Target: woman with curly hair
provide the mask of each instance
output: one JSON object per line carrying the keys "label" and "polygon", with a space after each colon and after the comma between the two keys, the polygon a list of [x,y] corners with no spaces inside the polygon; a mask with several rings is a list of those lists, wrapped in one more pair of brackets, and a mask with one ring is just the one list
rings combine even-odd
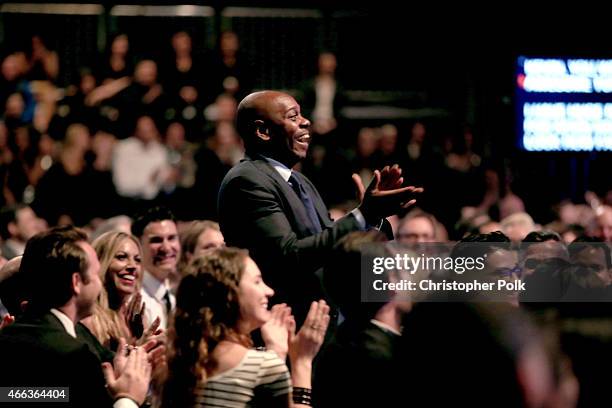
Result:
{"label": "woman with curly hair", "polygon": [[[310,382],[312,361],[321,346],[329,320],[329,308],[324,301],[313,302],[304,326],[295,335],[295,322],[287,305],[276,305],[269,311],[268,302],[274,291],[263,282],[260,271],[245,249],[221,248],[196,259],[187,267],[187,273],[179,285],[174,321],[169,330],[169,378],[164,388],[163,407],[245,407],[249,406],[284,407],[310,405],[311,386]],[[267,350],[253,349],[250,333],[260,327]],[[292,370],[290,377],[285,361],[288,352]]]}
{"label": "woman with curly hair", "polygon": [[104,346],[114,349],[120,338],[125,338],[128,342],[133,343],[143,335],[142,308],[142,303],[139,292],[142,278],[141,259],[141,248],[137,239],[133,236],[124,232],[112,231],[102,235],[92,243],[100,262],[100,275],[103,286],[92,316],[84,322]]}

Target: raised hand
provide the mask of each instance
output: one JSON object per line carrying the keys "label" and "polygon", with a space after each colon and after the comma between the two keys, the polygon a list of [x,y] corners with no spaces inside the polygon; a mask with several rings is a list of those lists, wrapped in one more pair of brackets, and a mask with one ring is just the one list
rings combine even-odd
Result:
{"label": "raised hand", "polygon": [[[401,178],[402,170],[397,163],[392,166],[386,166],[380,171],[381,179],[379,187],[379,190],[384,191],[398,189],[402,186],[404,180],[402,176]],[[357,197],[360,202],[363,200],[366,190],[362,180],[358,173],[353,173],[352,178],[356,187],[357,193]]]}
{"label": "raised hand", "polygon": [[163,334],[163,329],[159,328],[160,322],[160,317],[158,316],[153,322],[142,334],[135,342],[139,346],[145,344],[151,340],[155,340],[157,342],[165,343],[165,337]]}
{"label": "raised hand", "polygon": [[267,349],[275,351],[282,360],[285,360],[288,352],[289,344],[289,332],[290,326],[291,308],[285,304],[276,304],[271,309],[271,317],[261,328],[261,334]]}
{"label": "raised hand", "polygon": [[[103,363],[102,367],[108,390],[113,399],[124,398],[129,398],[141,405],[145,401],[150,381],[151,373],[151,366],[147,360],[147,352],[142,348],[134,347],[126,357],[121,369],[112,366],[108,363]],[[123,344],[118,354],[125,354],[121,351],[125,345],[125,340],[121,339]]]}
{"label": "raised hand", "polygon": [[289,337],[289,354],[293,365],[296,361],[312,361],[318,352],[323,342],[330,319],[329,313],[330,309],[324,300],[312,303],[304,323],[297,334],[295,334],[295,322],[292,321],[292,330]]}
{"label": "raised hand", "polygon": [[134,339],[139,339],[143,336],[144,330],[144,312],[145,304],[142,300],[142,295],[137,291],[130,299],[127,304],[125,304],[121,307],[120,311],[124,316],[128,328],[131,334]]}
{"label": "raised hand", "polygon": [[383,218],[397,213],[400,209],[409,207],[417,202],[414,198],[415,194],[421,193],[424,189],[411,186],[400,188],[403,179],[401,176],[401,169],[395,165],[392,168],[386,167],[381,171],[377,170],[374,173],[374,178],[364,193],[362,201],[359,208],[369,225],[375,225]]}
{"label": "raised hand", "polygon": [[392,166],[385,166],[381,171],[381,182],[379,188],[382,191],[392,190],[396,189],[401,188],[403,183],[402,170],[397,163]]}

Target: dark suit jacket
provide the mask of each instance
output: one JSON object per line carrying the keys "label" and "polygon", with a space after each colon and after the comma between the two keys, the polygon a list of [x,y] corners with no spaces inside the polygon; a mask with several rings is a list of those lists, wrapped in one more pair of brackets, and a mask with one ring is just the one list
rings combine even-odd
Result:
{"label": "dark suit jacket", "polygon": [[286,302],[291,305],[297,320],[301,321],[305,315],[311,302],[324,296],[319,278],[315,274],[325,263],[332,248],[344,235],[361,228],[354,215],[350,214],[335,222],[331,221],[326,207],[313,184],[301,174],[297,175],[314,202],[323,231],[316,234],[303,204],[291,187],[265,158],[256,156],[244,160],[229,171],[221,185],[218,205],[221,230],[228,245],[247,249],[262,271],[267,284],[276,291],[274,302]]}
{"label": "dark suit jacket", "polygon": [[408,401],[406,395],[399,391],[403,388],[397,388],[397,375],[394,364],[398,349],[400,336],[379,327],[370,322],[353,322],[347,320],[340,325],[332,340],[318,355],[314,369],[313,383],[314,401],[313,406],[321,408],[358,406],[371,407],[381,407],[402,406],[401,401]]}
{"label": "dark suit jacket", "polygon": [[[99,357],[86,342],[72,337],[67,333],[59,320],[51,312],[38,317],[24,316],[16,322],[0,331],[0,360],[2,364],[0,371],[0,386],[44,386],[49,387],[58,386],[70,388],[70,403],[58,403],[57,406],[66,407],[112,407],[112,401],[105,388],[105,383]],[[77,325],[76,331],[79,338],[84,332]],[[32,406],[38,406],[34,402]]]}

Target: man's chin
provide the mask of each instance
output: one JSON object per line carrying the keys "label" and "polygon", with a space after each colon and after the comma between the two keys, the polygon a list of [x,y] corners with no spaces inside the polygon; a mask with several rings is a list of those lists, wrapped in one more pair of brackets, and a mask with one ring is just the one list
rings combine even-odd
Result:
{"label": "man's chin", "polygon": [[148,271],[159,280],[164,280],[170,276],[170,274],[176,271],[176,265],[171,266],[169,265],[157,265],[154,270]]}
{"label": "man's chin", "polygon": [[295,162],[298,162],[303,160],[307,157],[308,149],[306,148],[307,149],[294,150],[293,153],[294,158]]}

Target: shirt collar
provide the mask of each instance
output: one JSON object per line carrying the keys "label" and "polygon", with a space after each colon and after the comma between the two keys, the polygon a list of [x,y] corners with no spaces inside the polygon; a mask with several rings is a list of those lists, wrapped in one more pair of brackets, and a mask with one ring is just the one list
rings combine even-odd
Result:
{"label": "shirt collar", "polygon": [[49,310],[53,314],[60,320],[60,322],[64,327],[67,333],[73,337],[73,338],[77,338],[74,322],[66,315],[62,312],[57,309],[53,308]]}
{"label": "shirt collar", "polygon": [[286,182],[288,182],[292,172],[292,170],[290,169],[285,165],[275,160],[265,156],[263,157],[270,163]]}
{"label": "shirt collar", "polygon": [[389,332],[398,336],[401,336],[401,332],[400,332],[388,325],[384,323],[374,319],[371,319],[370,322],[382,330],[386,332]]}
{"label": "shirt collar", "polygon": [[166,293],[170,288],[168,279],[163,280],[165,281],[160,281],[150,273],[147,271],[145,271],[143,276],[142,285],[147,292],[161,302]]}

